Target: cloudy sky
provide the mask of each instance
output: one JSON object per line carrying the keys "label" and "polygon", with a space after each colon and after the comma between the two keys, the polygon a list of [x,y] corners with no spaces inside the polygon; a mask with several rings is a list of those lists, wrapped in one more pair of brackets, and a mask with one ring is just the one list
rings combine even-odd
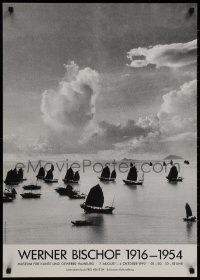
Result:
{"label": "cloudy sky", "polygon": [[[124,157],[137,158],[162,157],[172,153],[187,157],[196,155],[196,83],[197,15],[196,4],[183,3],[169,4],[129,4],[115,3],[103,4],[69,3],[29,4],[19,3],[9,4],[5,3],[3,7],[3,58],[4,152],[14,154],[23,153],[31,155],[80,154],[90,154],[106,158],[119,158]],[[11,4],[14,8],[14,14],[9,15],[8,8]],[[191,7],[195,8],[193,13],[188,12]]]}

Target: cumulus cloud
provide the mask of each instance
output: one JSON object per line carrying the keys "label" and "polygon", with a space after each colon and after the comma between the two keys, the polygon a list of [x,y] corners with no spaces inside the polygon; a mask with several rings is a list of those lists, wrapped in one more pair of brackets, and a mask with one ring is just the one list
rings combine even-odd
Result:
{"label": "cumulus cloud", "polygon": [[118,143],[125,142],[128,140],[133,138],[133,137],[137,138],[142,136],[146,136],[152,129],[151,127],[147,127],[145,128],[138,125],[136,123],[134,120],[128,120],[126,124],[125,125],[117,124],[113,124],[103,121],[98,123],[99,129],[99,131],[93,134],[89,140],[87,144],[92,148],[92,147],[97,150],[102,150],[114,148],[115,143]]}
{"label": "cumulus cloud", "polygon": [[196,131],[197,109],[197,80],[193,80],[184,84],[177,90],[173,90],[169,92],[163,96],[163,102],[157,115],[159,119],[160,125],[162,132],[168,134],[173,133],[173,134],[186,132],[187,130],[192,131]]}
{"label": "cumulus cloud", "polygon": [[159,131],[154,131],[156,132],[149,133],[146,137],[142,136],[138,138],[134,138],[126,142],[122,143],[116,143],[115,148],[116,154],[118,150],[122,156],[123,155],[127,157],[131,155],[136,158],[144,158],[146,157],[158,159],[160,156],[161,158],[169,154],[174,154],[181,155],[186,157],[193,158],[196,156],[196,152],[197,148],[196,145],[197,137],[196,133],[190,132],[183,133],[175,135],[168,137],[163,137]]}
{"label": "cumulus cloud", "polygon": [[[169,92],[163,95],[163,101],[156,115],[151,115],[139,118],[136,123],[140,126],[144,128],[150,128],[154,131],[159,131],[162,137],[166,137],[184,133],[187,132],[195,132],[197,128],[197,80],[192,80],[192,81],[185,83],[178,89],[169,91]],[[184,135],[187,136],[187,134]]]}
{"label": "cumulus cloud", "polygon": [[126,138],[124,142],[120,141],[114,144],[115,150],[119,150],[125,154],[133,154],[164,153],[176,153],[190,155],[196,155],[197,127],[197,114],[197,81],[193,80],[182,85],[179,89],[173,90],[163,95],[163,101],[157,114],[141,117],[137,120],[136,125],[146,130],[146,134],[134,135],[127,140]]}
{"label": "cumulus cloud", "polygon": [[151,64],[157,67],[161,67],[163,66],[175,68],[184,66],[196,63],[197,59],[197,40],[193,40],[193,41],[185,43],[177,43],[151,46],[147,47],[141,47],[132,49],[127,53],[127,57],[130,61],[130,64],[127,64],[127,66],[138,68],[136,67],[144,67]]}
{"label": "cumulus cloud", "polygon": [[[130,153],[142,154],[143,153],[157,153],[161,151],[164,153],[171,153],[180,150],[180,146],[186,150],[190,148],[191,154],[195,149],[196,115],[196,85],[197,81],[194,80],[184,84],[178,89],[170,91],[163,95],[163,101],[157,113],[138,118],[136,121],[132,120],[128,120],[124,125],[120,124],[112,124],[106,121],[99,122],[94,125],[88,125],[89,121],[83,122],[87,124],[87,129],[82,130],[82,126],[74,123],[74,127],[80,128],[82,138],[79,139],[80,134],[76,134],[76,131],[69,133],[66,129],[55,132],[52,128],[49,132],[47,141],[40,141],[31,147],[33,151],[48,153],[92,153],[112,151],[117,155],[119,153],[128,155]],[[84,141],[79,141],[84,137],[84,132],[87,132]],[[77,73],[74,72],[73,77],[76,81]],[[69,119],[66,124],[69,125]]]}
{"label": "cumulus cloud", "polygon": [[156,153],[165,152],[166,148],[165,144],[159,141],[163,138],[162,137],[159,130],[157,131],[153,131],[146,134],[148,135],[142,135],[138,137],[134,137],[131,139],[123,143],[116,143],[115,146],[115,151],[120,150],[124,155],[137,154],[141,155],[144,154],[149,153],[151,154]]}
{"label": "cumulus cloud", "polygon": [[160,123],[159,122],[159,117],[156,115],[150,114],[152,115],[150,115],[143,117],[139,117],[136,124],[141,127],[146,129],[147,128],[151,128],[151,130],[159,130]]}
{"label": "cumulus cloud", "polygon": [[65,131],[74,130],[79,130],[83,131],[85,127],[87,127],[94,118],[95,108],[95,101],[99,93],[100,88],[99,81],[99,76],[97,72],[88,67],[81,70],[79,68],[74,62],[69,63],[71,64],[65,65],[66,73],[57,90],[46,90],[42,95],[41,110],[43,115],[43,119],[46,124],[53,130]]}
{"label": "cumulus cloud", "polygon": [[43,114],[43,119],[45,123],[49,128],[48,136],[45,141],[39,141],[28,148],[34,152],[41,152],[72,153],[76,152],[80,153],[84,152],[93,153],[102,150],[106,150],[114,148],[114,143],[123,142],[134,137],[146,136],[152,129],[151,125],[145,127],[138,124],[133,120],[128,120],[125,125],[118,124],[114,124],[104,121],[97,123],[95,119],[95,102],[100,90],[99,77],[97,72],[89,68],[85,68],[82,70],[72,61],[69,65],[65,65],[66,73],[57,90],[48,90],[43,93],[42,97],[41,110]]}
{"label": "cumulus cloud", "polygon": [[96,128],[91,129],[90,133],[84,141],[79,141],[75,138],[74,134],[69,134],[64,131],[59,131],[55,134],[54,131],[50,131],[48,136],[46,140],[40,139],[37,143],[29,145],[28,150],[34,153],[59,153],[57,154],[66,153],[70,154],[73,153],[96,153],[99,151],[107,150],[106,151],[114,149],[116,143],[124,143],[133,138],[138,139],[146,136],[153,131],[152,126],[146,127],[142,127],[136,124],[135,120],[128,120],[125,125],[117,124],[113,124],[103,121],[98,123]]}
{"label": "cumulus cloud", "polygon": [[42,116],[44,123],[48,126],[47,139],[32,145],[32,151],[52,153],[67,153],[84,152],[85,144],[93,133],[98,130],[98,125],[95,118],[95,103],[100,91],[100,84],[98,72],[88,67],[79,70],[79,66],[72,61],[65,65],[66,72],[59,84],[57,90],[50,89],[45,91],[42,95],[41,108]]}
{"label": "cumulus cloud", "polygon": [[174,114],[178,115],[179,114],[183,115],[182,114],[190,116],[195,114],[197,105],[197,79],[193,80],[183,84],[178,90],[173,90],[164,95],[163,96],[163,102],[160,109],[159,114],[159,116],[166,113],[167,114]]}
{"label": "cumulus cloud", "polygon": [[41,108],[43,115],[43,120],[49,128],[47,138],[45,139],[40,139],[37,143],[29,145],[28,150],[34,153],[42,153],[46,154],[51,153],[61,154],[102,153],[111,153],[128,155],[132,153],[140,154],[147,153],[174,153],[182,149],[189,150],[191,154],[195,150],[196,124],[196,93],[197,81],[193,80],[182,85],[180,88],[169,91],[163,95],[163,100],[157,113],[138,118],[137,120],[129,119],[124,125],[120,124],[113,124],[106,121],[97,122],[95,118],[95,102],[100,90],[99,77],[98,73],[90,68],[85,68],[81,70],[73,61],[69,64],[65,65],[66,73],[57,90],[48,90],[43,93]]}

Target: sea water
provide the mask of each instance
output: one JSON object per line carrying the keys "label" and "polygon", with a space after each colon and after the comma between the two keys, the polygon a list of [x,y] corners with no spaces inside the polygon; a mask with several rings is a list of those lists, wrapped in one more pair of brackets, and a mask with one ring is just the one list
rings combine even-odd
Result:
{"label": "sea water", "polygon": [[[4,234],[4,243],[11,244],[104,244],[167,244],[195,244],[197,241],[197,223],[190,224],[183,221],[183,217],[185,217],[185,203],[188,202],[193,210],[193,215],[197,216],[197,167],[196,162],[190,162],[190,165],[186,165],[180,161],[180,176],[184,177],[183,181],[176,184],[170,184],[166,179],[170,166],[158,173],[154,172],[151,167],[151,172],[144,174],[144,182],[142,186],[128,186],[124,184],[122,180],[126,179],[127,173],[120,172],[117,168],[117,178],[115,183],[101,183],[97,177],[101,174],[94,172],[92,168],[88,168],[84,170],[80,169],[80,182],[77,187],[81,193],[88,193],[91,187],[98,184],[102,187],[105,201],[104,205],[109,206],[113,205],[115,209],[112,214],[85,214],[80,205],[85,200],[76,200],[70,199],[66,196],[60,196],[55,190],[55,188],[65,186],[62,181],[66,172],[66,167],[60,172],[54,163],[54,178],[59,179],[59,182],[54,184],[47,184],[40,180],[37,184],[42,186],[41,191],[42,194],[40,199],[23,199],[19,194],[24,192],[22,186],[32,183],[36,183],[37,168],[35,172],[31,169],[27,170],[27,162],[24,171],[24,176],[28,180],[15,187],[17,194],[16,199],[11,203],[3,203],[3,210]],[[77,227],[72,225],[70,221],[87,219],[95,225],[83,227]],[[16,162],[4,162],[4,180],[8,170],[15,167]],[[140,170],[141,163],[137,163],[138,170]],[[6,187],[3,182],[3,190]]]}

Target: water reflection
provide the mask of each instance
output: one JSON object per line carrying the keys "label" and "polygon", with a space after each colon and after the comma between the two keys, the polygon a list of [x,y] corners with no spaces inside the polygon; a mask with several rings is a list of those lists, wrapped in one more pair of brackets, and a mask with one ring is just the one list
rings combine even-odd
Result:
{"label": "water reflection", "polygon": [[137,189],[137,185],[126,185],[126,187],[128,187],[130,189],[135,189],[133,190]]}
{"label": "water reflection", "polygon": [[186,222],[186,226],[187,236],[189,239],[191,237],[192,229],[192,227],[193,223],[191,222]]}
{"label": "water reflection", "polygon": [[177,183],[179,182],[173,181],[168,181],[167,180],[168,184],[173,185],[179,185]]}
{"label": "water reflection", "polygon": [[[60,177],[59,183],[51,186],[40,180],[37,181],[42,187],[42,199],[29,201],[21,199],[20,193],[23,191],[23,184],[30,184],[35,181],[35,173],[29,173],[27,177],[27,182],[16,186],[17,194],[15,202],[10,204],[4,204],[4,220],[9,221],[9,227],[7,227],[7,243],[16,244],[35,244],[42,243],[49,244],[62,243],[73,244],[104,243],[109,244],[114,243],[118,244],[131,243],[140,244],[149,242],[153,244],[165,242],[170,244],[174,243],[191,244],[196,244],[196,232],[197,224],[185,223],[180,218],[175,228],[173,218],[174,212],[179,217],[182,217],[186,196],[191,205],[196,205],[196,164],[195,167],[189,166],[184,172],[184,177],[188,179],[170,187],[168,182],[163,178],[163,174],[156,174],[151,173],[145,174],[145,187],[139,186],[128,186],[123,183],[124,174],[119,174],[115,184],[111,183],[108,184],[100,183],[93,171],[88,171],[81,174],[80,192],[88,193],[91,187],[99,183],[103,187],[105,201],[105,205],[111,205],[115,194],[116,194],[114,202],[115,209],[113,215],[93,214],[85,214],[80,205],[84,200],[71,200],[67,197],[59,196],[53,188],[65,186],[62,181],[64,174],[59,173],[55,174],[56,178]],[[93,222],[94,226],[73,227],[71,222],[76,220],[88,220]],[[13,163],[8,163],[7,169],[12,168]],[[54,211],[50,211],[52,204],[56,206]],[[169,235],[164,234],[173,228]]]}
{"label": "water reflection", "polygon": [[102,228],[104,221],[104,215],[102,214],[91,214],[87,213],[86,215],[85,213],[85,217],[86,217],[88,221],[90,221],[96,226],[101,226]]}
{"label": "water reflection", "polygon": [[101,183],[105,185],[109,185],[111,183],[108,181],[101,181]]}
{"label": "water reflection", "polygon": [[104,215],[102,214],[85,214],[86,219],[94,224],[90,227],[90,236],[91,240],[103,240],[104,238],[104,229],[105,231],[104,224]]}

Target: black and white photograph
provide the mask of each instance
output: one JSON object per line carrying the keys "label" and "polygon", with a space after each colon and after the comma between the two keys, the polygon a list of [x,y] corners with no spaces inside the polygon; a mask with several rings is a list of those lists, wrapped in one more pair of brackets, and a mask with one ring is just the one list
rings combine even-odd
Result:
{"label": "black and white photograph", "polygon": [[[193,246],[197,244],[197,3],[31,3],[4,2],[2,6],[3,52],[3,176],[2,180],[3,198],[3,246],[9,246],[62,245],[101,245],[120,245],[135,244],[151,245],[168,244],[173,250],[177,244]],[[195,257],[193,263],[185,265],[186,277],[197,264]],[[165,259],[169,256],[162,253]],[[7,275],[12,277],[11,271]]]}

